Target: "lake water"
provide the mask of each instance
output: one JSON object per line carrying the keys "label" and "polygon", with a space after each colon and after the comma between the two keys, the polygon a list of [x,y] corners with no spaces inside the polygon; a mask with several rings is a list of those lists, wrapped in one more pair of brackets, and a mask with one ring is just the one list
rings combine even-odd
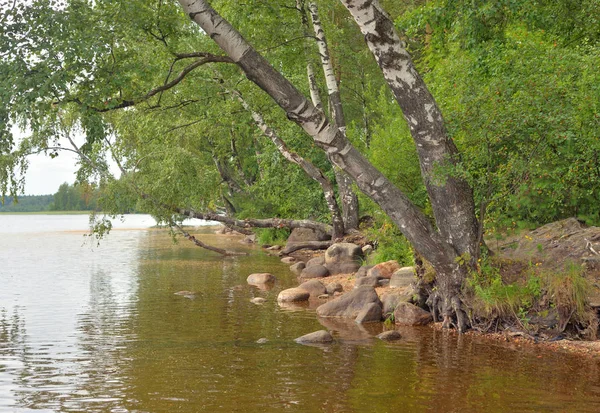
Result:
{"label": "lake water", "polygon": [[[600,362],[574,356],[544,351],[533,346],[521,347],[421,328],[400,328],[404,338],[397,344],[386,344],[372,337],[384,328],[379,324],[366,327],[329,320],[318,320],[312,309],[278,307],[275,298],[281,289],[297,285],[288,267],[254,247],[245,246],[232,237],[214,235],[208,227],[197,229],[203,242],[251,253],[247,256],[225,258],[192,245],[184,239],[173,245],[167,231],[148,228],[155,223],[148,216],[134,216],[119,224],[99,246],[84,238],[87,216],[0,215],[0,412],[430,412],[600,412]],[[332,330],[337,343],[326,347],[311,347],[295,344],[294,337],[325,328]],[[245,279],[251,272],[271,272],[279,279],[273,290],[263,291],[247,285]],[[197,291],[195,300],[173,294],[179,290]],[[264,305],[251,304],[249,299],[260,296],[268,299]],[[262,337],[268,340],[264,345],[256,342]]]}

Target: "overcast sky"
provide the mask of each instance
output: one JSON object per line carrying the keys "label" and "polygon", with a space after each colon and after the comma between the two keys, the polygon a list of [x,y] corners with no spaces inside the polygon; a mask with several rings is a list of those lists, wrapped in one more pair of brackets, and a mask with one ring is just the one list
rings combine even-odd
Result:
{"label": "overcast sky", "polygon": [[[24,195],[42,195],[53,194],[57,192],[60,185],[66,182],[72,185],[76,179],[77,163],[78,159],[75,153],[68,151],[59,151],[59,155],[53,159],[43,153],[34,155],[28,156],[29,167],[25,176],[25,186]],[[113,163],[109,162],[109,167],[112,174],[116,176],[120,175],[118,168]],[[74,135],[73,139],[78,146],[85,142],[85,137]],[[61,139],[60,143],[62,147],[70,147],[70,143],[65,139]],[[13,128],[13,133],[18,139],[25,134]]]}

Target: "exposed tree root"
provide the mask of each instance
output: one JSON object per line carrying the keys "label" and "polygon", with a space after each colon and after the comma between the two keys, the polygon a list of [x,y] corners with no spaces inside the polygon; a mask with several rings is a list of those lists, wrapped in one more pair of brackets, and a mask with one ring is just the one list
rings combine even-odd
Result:
{"label": "exposed tree root", "polygon": [[208,245],[204,243],[199,240],[194,236],[190,234],[186,231],[179,225],[171,221],[171,227],[177,228],[180,233],[190,241],[196,245],[202,248],[215,252],[224,256],[232,256],[249,255],[244,252],[240,252],[230,251]]}

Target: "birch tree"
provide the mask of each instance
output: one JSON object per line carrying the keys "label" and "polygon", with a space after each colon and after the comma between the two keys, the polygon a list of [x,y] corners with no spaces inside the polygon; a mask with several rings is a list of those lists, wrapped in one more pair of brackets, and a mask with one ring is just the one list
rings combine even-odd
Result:
{"label": "birch tree", "polygon": [[446,134],[442,116],[436,104],[416,70],[409,55],[403,47],[391,21],[376,1],[344,1],[364,35],[400,105],[411,128],[411,132],[419,153],[422,173],[427,187],[436,220],[437,229],[410,200],[354,148],[340,129],[330,123],[325,115],[319,110],[243,38],[241,34],[222,17],[204,0],[178,0],[187,15],[205,31],[245,74],[253,82],[263,90],[285,111],[288,118],[302,127],[318,146],[327,152],[333,162],[353,178],[359,188],[382,207],[416,249],[432,264],[437,274],[436,302],[439,298],[445,326],[450,326],[454,319],[459,330],[464,331],[468,324],[460,297],[461,289],[469,268],[473,266],[478,254],[477,241],[477,226],[470,187],[464,181],[443,170],[457,162],[458,151]]}

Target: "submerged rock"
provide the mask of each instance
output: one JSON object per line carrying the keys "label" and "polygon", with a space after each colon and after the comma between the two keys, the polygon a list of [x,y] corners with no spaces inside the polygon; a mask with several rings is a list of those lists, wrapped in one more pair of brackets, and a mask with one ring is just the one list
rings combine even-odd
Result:
{"label": "submerged rock", "polygon": [[371,303],[376,303],[381,306],[381,303],[373,287],[365,286],[361,286],[351,291],[346,294],[341,296],[318,307],[316,311],[318,316],[325,317],[343,317],[356,318],[363,309],[366,306]]}
{"label": "submerged rock", "polygon": [[292,257],[285,257],[281,259],[281,262],[287,264],[292,264],[297,262],[298,260],[296,258]]}
{"label": "submerged rock", "polygon": [[405,302],[400,302],[396,307],[394,311],[394,319],[396,324],[414,326],[419,326],[428,324],[433,321],[432,314],[412,304]]}
{"label": "submerged rock", "polygon": [[378,338],[385,341],[396,341],[402,338],[401,334],[398,331],[394,330],[389,330],[391,331],[386,331],[376,336]]}
{"label": "submerged rock", "polygon": [[261,304],[267,301],[265,300],[267,299],[260,297],[255,297],[250,300],[251,303],[256,304]]}
{"label": "submerged rock", "polygon": [[274,283],[276,279],[272,274],[268,273],[252,273],[254,274],[250,274],[247,278],[247,283],[253,285],[258,285],[265,284]]}
{"label": "submerged rock", "polygon": [[256,341],[257,344],[264,344],[268,342],[269,340],[266,338],[261,338]]}
{"label": "submerged rock", "polygon": [[304,335],[295,339],[294,341],[301,344],[324,344],[333,342],[333,338],[329,332],[325,330],[322,330]]}
{"label": "submerged rock", "polygon": [[310,293],[304,289],[298,288],[290,288],[280,292],[277,299],[278,302],[294,302],[307,301],[310,297]]}

